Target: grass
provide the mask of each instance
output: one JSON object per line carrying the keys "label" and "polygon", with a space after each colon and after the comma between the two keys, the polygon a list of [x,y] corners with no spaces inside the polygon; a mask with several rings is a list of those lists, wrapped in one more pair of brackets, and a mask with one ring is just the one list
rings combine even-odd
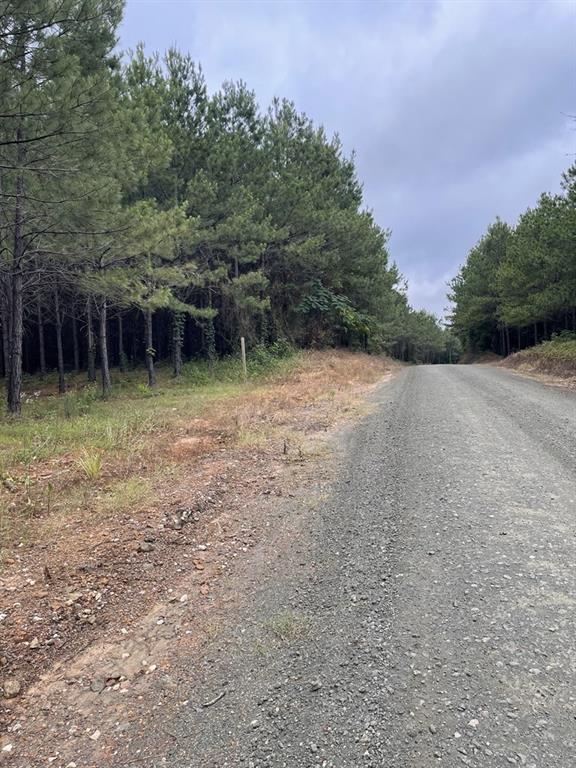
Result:
{"label": "grass", "polygon": [[[64,396],[56,394],[56,379],[52,375],[41,381],[27,377],[21,418],[0,417],[0,536],[3,542],[28,539],[34,527],[37,533],[45,526],[56,525],[67,512],[82,508],[97,516],[134,507],[150,492],[149,476],[165,468],[161,450],[172,443],[163,437],[207,410],[223,413],[218,403],[228,400],[236,401],[247,392],[265,385],[272,377],[288,374],[298,361],[298,354],[276,357],[263,350],[250,361],[248,382],[244,381],[239,361],[226,359],[210,364],[203,362],[186,363],[180,379],[174,380],[168,367],[158,366],[158,385],[152,392],[143,384],[144,372],[137,370],[122,374],[113,371],[114,391],[104,399],[95,385],[86,383],[84,376],[68,378],[69,391]],[[155,469],[141,469],[146,465]],[[153,454],[154,461],[147,460]]]}
{"label": "grass", "polygon": [[555,336],[551,340],[543,342],[533,347],[528,348],[513,355],[508,359],[507,364],[513,367],[525,367],[564,377],[576,377],[576,334],[565,331]]}
{"label": "grass", "polygon": [[150,500],[153,488],[153,478],[134,475],[111,482],[104,489],[100,489],[96,492],[86,487],[77,486],[67,493],[64,502],[55,501],[53,513],[41,521],[41,530],[36,530],[39,540],[49,540],[52,533],[67,521],[70,513],[86,510],[88,503],[90,518],[93,523],[106,520],[111,514],[120,514],[133,511],[144,505]]}
{"label": "grass", "polygon": [[167,368],[158,367],[158,387],[152,391],[142,384],[143,371],[114,375],[115,389],[109,398],[103,399],[95,385],[86,385],[81,378],[69,378],[70,391],[62,397],[51,393],[52,383],[51,379],[42,382],[27,378],[22,415],[19,419],[0,418],[0,478],[28,469],[35,463],[67,454],[74,454],[77,467],[85,476],[93,479],[99,475],[105,454],[122,455],[138,452],[149,436],[167,429],[184,415],[192,417],[200,412],[207,402],[241,393],[248,386],[260,383],[272,374],[279,373],[294,364],[294,357],[265,359],[261,353],[259,359],[250,366],[248,385],[243,382],[240,365],[236,360],[222,360],[210,365],[204,362],[186,363],[181,379],[173,380]]}
{"label": "grass", "polygon": [[175,473],[175,484],[187,475],[191,461],[229,447],[251,456],[269,445],[284,462],[297,464],[317,458],[325,452],[324,436],[332,424],[357,410],[357,391],[381,378],[390,368],[388,361],[358,353],[330,350],[276,355],[267,350],[254,350],[249,357],[249,381],[244,381],[239,360],[186,363],[181,379],[174,380],[168,367],[158,366],[158,385],[152,393],[145,385],[145,371],[113,372],[114,390],[104,399],[95,385],[86,383],[85,376],[68,377],[69,392],[58,396],[56,376],[26,380],[21,418],[0,417],[0,547],[9,550],[13,545],[51,541],[73,516],[83,520],[78,530],[97,521],[113,520],[116,513],[145,512],[158,504],[168,479]]}
{"label": "grass", "polygon": [[309,635],[311,628],[310,620],[307,616],[293,612],[287,611],[273,616],[264,622],[262,626],[265,632],[263,637],[258,637],[254,642],[254,649],[261,657],[269,657],[280,647],[289,645]]}
{"label": "grass", "polygon": [[102,456],[98,453],[92,453],[84,449],[81,456],[76,459],[75,462],[78,467],[88,480],[94,480],[98,478],[102,469]]}
{"label": "grass", "polygon": [[285,612],[272,617],[265,622],[265,628],[276,636],[280,640],[285,643],[291,642],[307,634],[310,629],[310,621],[306,616],[292,612]]}

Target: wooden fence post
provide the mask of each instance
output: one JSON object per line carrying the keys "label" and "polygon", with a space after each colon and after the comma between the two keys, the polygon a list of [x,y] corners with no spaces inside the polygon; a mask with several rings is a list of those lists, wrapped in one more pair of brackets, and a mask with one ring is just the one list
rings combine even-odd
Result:
{"label": "wooden fence post", "polygon": [[243,376],[246,381],[247,377],[247,368],[246,355],[245,338],[242,336],[240,340],[241,344],[241,353],[243,372]]}

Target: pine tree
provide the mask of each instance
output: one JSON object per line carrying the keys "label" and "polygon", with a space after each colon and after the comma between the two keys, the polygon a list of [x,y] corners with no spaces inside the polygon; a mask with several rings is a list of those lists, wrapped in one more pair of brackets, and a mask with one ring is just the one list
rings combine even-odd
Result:
{"label": "pine tree", "polygon": [[1,241],[10,245],[4,249],[2,275],[7,306],[6,313],[8,357],[7,384],[7,406],[10,413],[19,413],[22,378],[22,355],[24,328],[24,304],[41,273],[46,250],[52,251],[55,239],[71,237],[65,217],[78,198],[73,180],[80,168],[85,172],[90,162],[94,139],[104,118],[116,28],[120,20],[122,4],[119,0],[62,0],[56,4],[49,0],[6,0],[0,4],[0,23],[2,46],[0,54],[0,104],[2,115],[0,131],[0,160],[3,170],[1,191],[3,214]]}

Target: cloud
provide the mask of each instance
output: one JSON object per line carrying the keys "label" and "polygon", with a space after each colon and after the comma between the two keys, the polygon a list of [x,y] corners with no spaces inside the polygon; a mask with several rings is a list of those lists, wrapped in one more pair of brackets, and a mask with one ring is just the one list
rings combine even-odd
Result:
{"label": "cloud", "polygon": [[414,2],[410,3],[348,2],[148,2],[129,0],[121,32],[123,45],[132,46],[141,38],[152,51],[175,43],[201,62],[212,90],[226,79],[245,79],[265,107],[274,95],[290,97],[317,122],[340,134],[347,150],[356,149],[358,172],[364,184],[366,202],[381,225],[392,230],[392,256],[413,284],[409,292],[411,302],[441,313],[445,305],[444,277],[455,273],[467,252],[496,214],[513,221],[521,210],[536,201],[541,191],[558,189],[561,171],[569,165],[576,141],[564,113],[574,113],[574,14],[571,2]]}
{"label": "cloud", "polygon": [[410,269],[405,275],[408,281],[408,289],[407,293],[409,302],[413,307],[420,308],[425,308],[442,318],[446,313],[449,303],[447,297],[448,283],[454,275],[449,272],[444,273],[439,276],[431,278],[423,277],[419,271]]}

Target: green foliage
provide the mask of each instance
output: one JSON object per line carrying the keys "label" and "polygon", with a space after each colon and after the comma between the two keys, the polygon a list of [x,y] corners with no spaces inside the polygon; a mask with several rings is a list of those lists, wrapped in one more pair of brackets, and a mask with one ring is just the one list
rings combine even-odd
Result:
{"label": "green foliage", "polygon": [[544,341],[535,346],[522,350],[512,357],[511,361],[514,366],[521,366],[526,364],[532,369],[561,376],[576,378],[576,332],[564,331],[554,335],[550,340]]}
{"label": "green foliage", "polygon": [[431,313],[422,310],[408,312],[403,316],[403,327],[396,332],[398,337],[395,343],[399,349],[398,356],[402,359],[424,364],[443,363],[453,363],[457,361],[461,353],[461,347],[457,339],[450,330],[442,327],[438,319]]}
{"label": "green foliage", "polygon": [[574,192],[575,164],[563,176],[562,193],[557,195],[542,194],[537,206],[522,213],[514,229],[499,221],[489,227],[487,233],[470,252],[464,265],[451,284],[450,298],[454,303],[452,327],[467,349],[473,352],[487,350],[504,354],[540,340],[563,328],[576,327],[576,196]]}
{"label": "green foliage", "polygon": [[507,224],[498,219],[488,229],[486,234],[469,253],[466,263],[451,283],[451,292],[449,298],[455,303],[456,309],[452,318],[452,326],[468,349],[472,350],[489,348],[494,337],[498,332],[498,270],[504,261],[511,231]]}

